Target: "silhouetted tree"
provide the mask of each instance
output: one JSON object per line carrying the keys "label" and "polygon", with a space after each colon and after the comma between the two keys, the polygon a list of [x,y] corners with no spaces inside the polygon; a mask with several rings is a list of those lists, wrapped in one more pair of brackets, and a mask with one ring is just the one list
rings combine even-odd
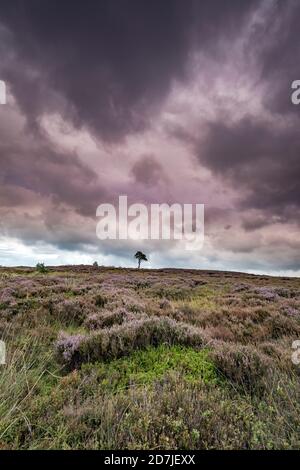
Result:
{"label": "silhouetted tree", "polygon": [[148,261],[148,260],[145,254],[140,251],[137,251],[135,255],[134,255],[135,257],[138,261],[138,269],[140,269],[141,260],[142,261]]}

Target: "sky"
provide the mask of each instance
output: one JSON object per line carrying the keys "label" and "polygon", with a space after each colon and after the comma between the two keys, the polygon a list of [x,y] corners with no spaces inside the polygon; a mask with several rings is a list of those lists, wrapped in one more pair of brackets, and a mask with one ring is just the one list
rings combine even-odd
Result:
{"label": "sky", "polygon": [[[0,0],[0,79],[6,83],[7,103],[0,106],[0,264],[4,266],[45,264],[49,265],[97,262],[102,265],[135,266],[134,253],[139,248],[150,258],[147,267],[186,267],[228,270],[295,276],[300,275],[300,107],[291,102],[291,83],[300,78],[300,2],[296,0],[199,1],[169,0],[77,0]],[[196,203],[205,205],[205,240],[202,250],[190,252],[174,241],[99,240],[96,236],[96,207],[102,203],[115,203],[120,195],[127,195],[130,203]]]}

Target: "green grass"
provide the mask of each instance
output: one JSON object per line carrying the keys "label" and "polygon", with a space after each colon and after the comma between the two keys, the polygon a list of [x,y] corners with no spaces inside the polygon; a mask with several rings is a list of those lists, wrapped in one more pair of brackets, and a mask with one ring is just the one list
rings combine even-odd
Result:
{"label": "green grass", "polygon": [[215,290],[206,286],[200,286],[193,290],[191,294],[190,293],[190,298],[177,298],[174,302],[174,306],[180,309],[181,308],[187,307],[192,310],[196,312],[200,310],[213,311],[217,306],[218,295],[222,294],[221,293],[221,289]]}
{"label": "green grass", "polygon": [[176,371],[180,373],[183,379],[194,383],[202,379],[205,383],[217,381],[217,376],[216,369],[213,363],[209,358],[209,351],[205,350],[197,351],[191,348],[176,346],[169,347],[162,345],[156,348],[148,348],[145,350],[139,350],[127,357],[118,359],[105,363],[90,364],[82,366],[82,374],[84,375],[96,371],[99,383],[107,389],[116,391],[134,385],[141,385],[151,383],[161,378],[169,371]]}

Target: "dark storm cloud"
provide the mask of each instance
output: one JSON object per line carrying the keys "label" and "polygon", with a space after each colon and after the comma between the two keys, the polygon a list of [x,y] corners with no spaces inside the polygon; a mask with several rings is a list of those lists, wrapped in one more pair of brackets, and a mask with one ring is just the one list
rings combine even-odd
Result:
{"label": "dark storm cloud", "polygon": [[[34,192],[37,197],[50,197],[55,204],[66,204],[79,214],[90,217],[95,215],[95,209],[102,199],[105,192],[95,173],[81,162],[76,155],[56,151],[45,144],[41,144],[37,149],[19,147],[14,143],[0,142],[0,163],[1,167],[0,182],[2,190],[5,194],[5,199],[1,198],[1,205],[9,206],[20,203],[23,199],[22,190],[29,190]],[[9,194],[13,200],[8,201]]]}
{"label": "dark storm cloud", "polygon": [[[236,123],[229,125],[224,122],[214,122],[210,124],[206,140],[198,155],[201,162],[211,169],[217,175],[227,179],[237,187],[244,189],[245,194],[242,207],[266,210],[273,214],[294,217],[299,214],[300,202],[299,182],[300,176],[300,134],[297,127],[283,127],[281,130],[258,120],[249,117],[243,119]],[[298,212],[292,211],[293,207]]]}
{"label": "dark storm cloud", "polygon": [[[300,107],[291,105],[291,81],[298,79],[299,55],[298,27],[300,5],[297,1],[226,0],[77,0],[2,0],[0,10],[0,78],[8,82],[8,106],[0,111],[0,237],[14,237],[33,247],[37,241],[66,250],[112,254],[121,259],[136,250],[136,242],[111,241],[101,245],[95,236],[95,209],[102,202],[114,202],[119,194],[127,194],[132,201],[179,202],[187,200],[205,202],[206,246],[201,256],[214,266],[249,268],[299,269],[299,229],[290,222],[300,220],[300,205],[298,189],[300,141],[299,117]],[[184,264],[197,263],[197,259],[158,241],[141,245],[140,250],[159,253],[159,263]]]}
{"label": "dark storm cloud", "polygon": [[[1,1],[0,21],[7,29],[6,40],[14,53],[8,55],[2,73],[11,85],[13,92],[32,124],[43,111],[58,107],[63,112],[71,114],[75,124],[88,126],[103,138],[115,139],[129,132],[142,129],[147,123],[147,119],[160,103],[168,91],[172,80],[184,78],[186,61],[194,48],[212,48],[224,36],[236,35],[243,27],[243,21],[258,1],[211,1],[207,2],[175,0],[153,1],[130,0],[72,1],[42,0]],[[65,99],[64,107],[54,99],[53,89]]]}
{"label": "dark storm cloud", "polygon": [[291,104],[291,85],[294,80],[300,79],[300,72],[299,68],[300,58],[299,24],[300,20],[300,2],[296,0],[281,1],[275,0],[268,4],[272,7],[267,10],[265,21],[259,27],[255,28],[251,40],[250,49],[257,58],[261,69],[261,77],[267,86],[264,101],[265,106],[274,112],[292,114],[299,118],[299,109]]}
{"label": "dark storm cloud", "polygon": [[220,178],[225,178],[229,183],[240,190],[241,198],[240,209],[257,209],[261,211],[260,217],[255,216],[253,220],[246,219],[243,224],[245,230],[254,230],[273,223],[275,219],[283,223],[300,221],[300,193],[299,189],[300,169],[300,115],[299,108],[291,103],[291,83],[300,77],[300,47],[299,36],[300,6],[299,2],[292,0],[286,2],[274,1],[265,3],[265,8],[260,10],[261,19],[257,21],[244,45],[244,56],[255,57],[254,65],[249,70],[249,75],[263,91],[261,99],[264,107],[269,112],[272,119],[264,120],[260,115],[244,117],[232,122],[228,113],[222,113],[222,118],[218,117],[208,124],[208,131],[204,144],[195,144],[195,139],[187,136],[188,143],[194,146],[200,162]]}

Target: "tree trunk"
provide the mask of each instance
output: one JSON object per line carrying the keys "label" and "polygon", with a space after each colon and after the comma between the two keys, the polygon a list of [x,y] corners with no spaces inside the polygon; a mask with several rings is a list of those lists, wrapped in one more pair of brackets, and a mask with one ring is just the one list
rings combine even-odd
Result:
{"label": "tree trunk", "polygon": [[140,265],[141,261],[139,258],[138,263],[138,269],[140,269]]}

